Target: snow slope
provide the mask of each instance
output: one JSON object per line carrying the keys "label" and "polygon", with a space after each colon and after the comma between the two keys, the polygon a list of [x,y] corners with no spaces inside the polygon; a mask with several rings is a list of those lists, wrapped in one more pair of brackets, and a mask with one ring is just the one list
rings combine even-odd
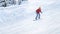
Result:
{"label": "snow slope", "polygon": [[[60,11],[59,13],[60,9],[60,1],[59,0],[55,1],[57,0],[48,0],[44,1],[44,0],[39,1],[39,0],[33,2],[29,0],[28,2],[24,1],[26,2],[21,2],[23,3],[19,6],[20,5],[17,5],[13,6],[15,5],[8,7],[5,8],[1,7],[0,10],[0,34],[60,34],[60,17],[59,19],[60,15]],[[41,15],[41,19],[36,21],[33,21],[35,17],[36,14],[35,13],[36,8],[38,8],[41,4],[42,11],[43,13]],[[49,3],[48,4],[48,2],[49,2]]]}

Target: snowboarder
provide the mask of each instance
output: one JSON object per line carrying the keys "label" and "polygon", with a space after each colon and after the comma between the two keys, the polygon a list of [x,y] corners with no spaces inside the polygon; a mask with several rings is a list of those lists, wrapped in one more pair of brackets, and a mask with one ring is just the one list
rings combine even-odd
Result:
{"label": "snowboarder", "polygon": [[38,20],[36,19],[40,19],[40,13],[42,13],[41,10],[40,6],[36,11],[36,15],[35,19]]}

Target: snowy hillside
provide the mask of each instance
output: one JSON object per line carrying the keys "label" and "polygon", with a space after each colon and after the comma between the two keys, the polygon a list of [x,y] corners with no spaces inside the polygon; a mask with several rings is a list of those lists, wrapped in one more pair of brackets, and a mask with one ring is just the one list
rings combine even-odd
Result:
{"label": "snowy hillside", "polygon": [[[5,7],[0,7],[0,34],[60,34],[60,0],[45,0],[47,1],[41,0],[42,1],[38,0],[35,0],[37,1],[33,0],[33,1],[29,0],[29,1],[22,2],[21,5],[14,5],[7,7],[3,8]],[[43,14],[42,12],[41,17],[42,18],[36,21],[33,21],[35,17],[36,13],[35,15],[35,11],[40,5],[42,9]]]}

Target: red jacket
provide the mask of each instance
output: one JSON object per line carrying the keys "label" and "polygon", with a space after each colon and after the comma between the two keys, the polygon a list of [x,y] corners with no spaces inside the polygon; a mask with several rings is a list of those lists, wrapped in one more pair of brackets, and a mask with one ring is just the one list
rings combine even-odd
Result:
{"label": "red jacket", "polygon": [[40,13],[41,12],[41,8],[38,8],[36,11],[36,13]]}

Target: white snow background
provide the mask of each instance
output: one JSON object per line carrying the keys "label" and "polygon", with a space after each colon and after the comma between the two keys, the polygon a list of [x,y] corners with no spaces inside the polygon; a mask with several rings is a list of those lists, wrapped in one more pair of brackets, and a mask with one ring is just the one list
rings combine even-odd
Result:
{"label": "white snow background", "polygon": [[[29,1],[24,1],[20,4],[22,5],[12,5],[8,7],[0,7],[0,34],[60,34],[60,0],[27,0]],[[42,9],[41,19],[37,20],[38,21],[33,21],[36,15],[35,12],[35,10],[40,6]]]}

